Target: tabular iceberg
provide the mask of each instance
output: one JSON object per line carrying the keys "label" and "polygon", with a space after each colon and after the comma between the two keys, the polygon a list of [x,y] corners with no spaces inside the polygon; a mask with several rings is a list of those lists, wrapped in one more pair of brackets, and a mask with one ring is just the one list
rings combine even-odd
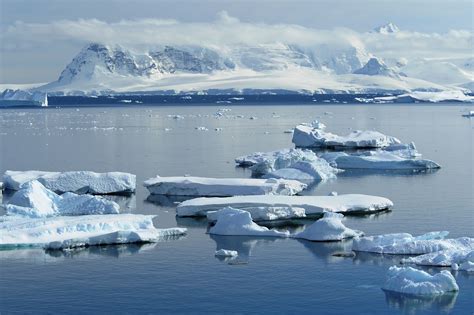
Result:
{"label": "tabular iceberg", "polygon": [[77,215],[100,214],[115,214],[119,213],[119,204],[101,197],[88,195],[79,195],[72,193],[66,193],[62,195],[58,195],[52,191],[44,187],[40,182],[33,180],[22,185],[20,190],[16,191],[5,206],[6,211],[8,215],[13,215],[31,217],[36,218],[63,215]]}
{"label": "tabular iceberg", "polygon": [[6,216],[0,217],[0,248],[4,248],[28,246],[59,248],[84,246],[93,245],[139,242],[147,242],[156,241],[166,236],[184,234],[186,229],[177,228],[175,229],[156,229],[153,225],[152,220],[154,216],[148,215],[120,214],[104,215],[64,216],[42,218],[23,218]]}
{"label": "tabular iceberg", "polygon": [[94,194],[133,193],[136,188],[136,176],[132,174],[119,172],[98,173],[87,171],[53,172],[36,171],[6,171],[3,177],[6,189],[19,190],[21,185],[32,180],[37,180],[42,183],[45,187],[58,193],[71,192],[83,194],[87,193]]}
{"label": "tabular iceberg", "polygon": [[315,222],[311,225],[305,228],[305,230],[294,235],[291,237],[313,241],[340,241],[344,239],[357,237],[363,235],[363,232],[355,230],[348,228],[342,223],[343,215],[336,213],[326,212],[323,217]]}
{"label": "tabular iceberg", "polygon": [[256,179],[234,178],[215,178],[193,177],[158,177],[150,179],[144,182],[144,186],[149,190],[151,194],[166,195],[199,196],[214,196],[219,197],[239,195],[267,195],[271,194],[288,195],[294,195],[306,188],[306,185],[296,180],[272,179]]}
{"label": "tabular iceberg", "polygon": [[[259,207],[239,208],[240,210],[244,210],[250,213],[252,220],[256,222],[267,221],[283,221],[293,219],[302,218],[306,217],[305,209],[296,207]],[[219,211],[209,211],[206,216],[209,221],[212,222],[217,221]]]}
{"label": "tabular iceberg", "polygon": [[219,198],[198,198],[185,201],[179,204],[177,208],[177,215],[181,217],[192,216],[206,216],[207,211],[214,211],[226,207],[231,207],[239,209],[243,209],[255,207],[280,207],[301,208],[305,209],[305,215],[320,216],[326,211],[353,214],[364,214],[391,209],[394,205],[389,199],[381,197],[375,196],[356,194],[346,194],[348,195],[328,196],[280,196],[276,195],[258,196],[239,196]]}
{"label": "tabular iceberg", "polygon": [[310,124],[301,124],[295,127],[292,140],[296,147],[307,148],[379,148],[386,147],[393,144],[401,144],[400,140],[394,137],[385,135],[376,131],[354,131],[346,136],[341,136],[324,131],[325,126],[316,121]]}
{"label": "tabular iceberg", "polygon": [[240,236],[255,236],[278,237],[288,237],[290,232],[280,232],[275,230],[271,230],[266,227],[261,226],[253,222],[250,213],[246,211],[232,208],[233,207],[226,207],[226,208],[219,210],[216,215],[217,219],[216,224],[208,230],[210,234]]}
{"label": "tabular iceberg", "polygon": [[432,295],[443,294],[449,292],[454,292],[460,290],[455,279],[449,271],[444,270],[432,276],[426,272],[409,267],[404,267],[400,268],[392,265],[389,269],[386,281],[383,289],[385,290],[414,295]]}

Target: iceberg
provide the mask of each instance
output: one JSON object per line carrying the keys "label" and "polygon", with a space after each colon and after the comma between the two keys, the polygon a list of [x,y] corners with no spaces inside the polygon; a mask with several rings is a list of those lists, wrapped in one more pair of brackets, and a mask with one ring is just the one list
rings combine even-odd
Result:
{"label": "iceberg", "polygon": [[222,257],[234,257],[238,256],[238,252],[233,250],[220,249],[215,252],[215,256]]}
{"label": "iceberg", "polygon": [[376,148],[380,148],[389,146],[393,144],[401,144],[400,140],[394,137],[385,135],[376,131],[362,131],[356,130],[346,136],[341,136],[325,131],[325,126],[316,122],[309,124],[301,124],[295,127],[292,140],[296,147],[305,148]]}
{"label": "iceberg", "polygon": [[366,214],[380,211],[389,210],[393,207],[393,203],[388,199],[382,197],[358,194],[345,194],[347,195],[329,196],[287,196],[271,195],[249,196],[239,196],[219,198],[210,198],[202,197],[185,201],[179,204],[177,208],[177,214],[179,217],[194,216],[206,216],[207,211],[215,211],[227,207],[231,207],[239,209],[243,209],[255,207],[278,207],[301,208],[305,209],[306,216],[322,216],[325,211],[332,212],[338,212],[346,214]]}
{"label": "iceberg", "polygon": [[[302,218],[306,217],[305,209],[296,207],[273,207],[259,207],[239,208],[240,210],[244,210],[250,213],[252,220],[256,222],[269,221],[284,221],[293,219]],[[217,221],[219,210],[217,211],[211,211],[207,212],[207,217],[208,221],[213,222]]]}
{"label": "iceberg", "polygon": [[235,178],[220,178],[188,177],[162,177],[158,176],[144,182],[144,186],[149,190],[151,194],[164,195],[201,196],[214,196],[219,197],[239,195],[294,195],[306,188],[306,184],[300,182],[295,180],[273,179],[257,179]]}
{"label": "iceberg", "polygon": [[393,266],[389,268],[387,278],[383,288],[384,290],[397,292],[405,294],[416,295],[434,295],[445,294],[445,293],[458,291],[459,289],[455,279],[449,271],[444,270],[434,275],[433,276],[424,271],[408,267],[401,267]]}
{"label": "iceberg", "polygon": [[42,218],[28,218],[9,216],[0,216],[0,248],[37,247],[62,248],[95,245],[125,243],[147,241],[155,241],[164,236],[176,235],[185,233],[187,229],[155,229],[152,220],[154,216],[150,215],[122,214],[110,214],[106,215],[61,216]]}
{"label": "iceberg", "polygon": [[325,212],[323,218],[318,220],[308,227],[306,227],[303,231],[296,234],[291,237],[313,241],[341,241],[348,238],[352,238],[362,236],[363,232],[355,230],[348,228],[342,223],[343,215],[337,213]]}
{"label": "iceberg", "polygon": [[16,89],[18,90],[6,89],[0,95],[0,107],[5,106],[5,107],[28,106],[33,106],[48,107],[48,97],[46,93],[40,91],[32,92],[24,90]]}
{"label": "iceberg", "polygon": [[378,103],[394,102],[399,103],[428,102],[434,103],[443,102],[465,102],[470,103],[474,102],[474,96],[465,93],[461,90],[442,90],[440,91],[416,91],[404,94],[393,96],[389,96],[375,97],[374,101]]}
{"label": "iceberg", "polygon": [[450,233],[443,231],[445,232],[432,232],[419,236],[415,237],[407,233],[398,233],[364,237],[355,239],[351,248],[355,251],[369,252],[385,254],[406,255],[419,255],[447,250],[459,251],[468,250],[474,250],[474,238],[464,237],[453,239],[444,239]]}
{"label": "iceberg", "polygon": [[459,269],[464,270],[464,268],[459,268],[459,266],[469,266],[469,264],[474,264],[474,250],[459,248],[451,249],[438,251],[421,255],[414,257],[405,258],[400,262],[407,264],[414,264],[424,266],[451,267],[454,269]]}
{"label": "iceberg", "polygon": [[468,112],[467,113],[462,115],[463,117],[467,117],[471,118],[469,117],[474,117],[474,111],[472,110]]}
{"label": "iceberg", "polygon": [[42,183],[45,187],[58,193],[71,192],[83,194],[98,194],[133,193],[136,188],[136,176],[132,174],[119,172],[98,173],[86,171],[53,172],[37,171],[6,171],[3,177],[6,189],[16,190],[20,189],[21,185],[32,180],[37,180]]}
{"label": "iceberg", "polygon": [[16,191],[14,195],[9,200],[5,207],[7,215],[14,216],[22,216],[36,218],[63,215],[78,215],[101,214],[115,214],[119,213],[119,204],[101,197],[88,195],[79,195],[72,193],[67,193],[59,195],[44,187],[40,182],[33,180],[22,185],[20,190]]}
{"label": "iceberg", "polygon": [[246,211],[232,208],[233,207],[227,207],[218,211],[216,215],[217,219],[215,225],[210,228],[209,233],[217,235],[242,236],[254,236],[277,237],[289,237],[289,231],[283,232],[267,229],[269,228],[261,226],[253,222],[250,213]]}

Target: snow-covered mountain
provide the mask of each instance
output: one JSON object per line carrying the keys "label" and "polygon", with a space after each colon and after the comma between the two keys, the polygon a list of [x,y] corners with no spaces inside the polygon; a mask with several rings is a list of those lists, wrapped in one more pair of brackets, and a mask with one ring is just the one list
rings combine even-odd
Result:
{"label": "snow-covered mountain", "polygon": [[406,75],[402,73],[398,73],[393,69],[387,66],[381,59],[374,57],[373,57],[361,68],[353,72],[355,74],[367,75],[374,76],[378,75],[379,76],[387,76],[395,78],[399,78],[401,76],[405,76],[406,78]]}
{"label": "snow-covered mountain", "polygon": [[398,26],[390,22],[388,23],[374,28],[374,30],[376,33],[385,34],[396,33],[400,31],[400,30]]}

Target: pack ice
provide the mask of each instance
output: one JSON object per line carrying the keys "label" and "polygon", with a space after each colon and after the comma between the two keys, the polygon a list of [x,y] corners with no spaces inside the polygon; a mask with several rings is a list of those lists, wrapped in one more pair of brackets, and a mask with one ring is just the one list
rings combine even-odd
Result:
{"label": "pack ice", "polygon": [[393,266],[389,268],[386,281],[383,287],[384,290],[392,291],[406,294],[417,295],[434,295],[445,294],[445,293],[458,291],[459,289],[455,279],[449,271],[445,270],[435,274],[433,276],[426,272],[421,270],[415,269],[411,267],[401,267]]}
{"label": "pack ice", "polygon": [[250,166],[252,171],[252,176],[270,178],[279,178],[297,180],[308,184],[317,181],[324,181],[332,178],[336,178],[336,174],[341,171],[328,164],[325,160],[318,157],[313,151],[298,149],[286,149],[282,150],[269,152],[256,152],[246,156],[242,156],[235,159],[236,163],[240,166]]}
{"label": "pack ice", "polygon": [[393,144],[401,144],[400,140],[394,137],[385,135],[376,131],[354,131],[346,136],[341,136],[325,131],[325,125],[317,121],[315,121],[309,124],[301,124],[295,127],[292,140],[296,147],[307,148],[380,148],[389,146]]}
{"label": "pack ice", "polygon": [[306,185],[296,180],[272,179],[256,179],[234,178],[215,178],[193,177],[161,177],[157,176],[144,182],[144,186],[149,190],[151,194],[166,195],[201,196],[214,196],[219,197],[239,195],[294,195],[306,188]]}
{"label": "pack ice", "polygon": [[364,214],[391,209],[394,205],[389,199],[381,197],[375,196],[356,194],[346,194],[348,195],[328,196],[290,196],[270,195],[248,196],[239,196],[219,198],[208,198],[204,197],[188,200],[179,204],[177,208],[177,215],[181,217],[192,216],[206,216],[207,211],[215,211],[227,207],[231,207],[239,209],[254,208],[268,209],[276,207],[295,208],[304,208],[306,216],[321,216],[325,211],[330,212],[338,212],[346,214]]}
{"label": "pack ice", "polygon": [[164,229],[158,229],[153,226],[152,220],[154,216],[130,214],[110,214],[105,215],[63,216],[40,218],[17,217],[5,216],[0,217],[0,248],[23,247],[43,247],[57,249],[62,248],[109,244],[118,244],[142,242],[154,242],[167,237],[185,234],[187,229],[178,228]]}
{"label": "pack ice", "polygon": [[292,236],[295,238],[304,239],[312,241],[340,241],[348,238],[352,238],[362,236],[363,232],[351,229],[346,227],[342,222],[344,215],[337,213],[326,212],[323,217],[315,222],[311,225],[307,227],[302,231]]}
{"label": "pack ice", "polygon": [[230,207],[226,207],[216,212],[216,224],[210,228],[209,233],[219,235],[244,236],[255,236],[278,237],[288,237],[290,232],[281,232],[269,229],[266,227],[261,226],[253,222],[250,213],[246,211],[237,209]]}
{"label": "pack ice", "polygon": [[71,192],[83,194],[103,194],[126,193],[131,193],[135,191],[136,187],[136,176],[132,174],[119,172],[98,173],[86,171],[53,172],[39,171],[6,171],[3,178],[6,189],[19,190],[21,185],[32,180],[36,180],[43,184],[45,187],[58,193]]}
{"label": "pack ice", "polygon": [[100,214],[114,214],[119,213],[119,204],[101,197],[89,195],[79,195],[72,193],[67,193],[59,195],[44,187],[40,182],[33,180],[22,185],[20,189],[11,197],[5,207],[7,215],[13,215],[30,217],[34,218],[55,216],[62,215],[77,215]]}

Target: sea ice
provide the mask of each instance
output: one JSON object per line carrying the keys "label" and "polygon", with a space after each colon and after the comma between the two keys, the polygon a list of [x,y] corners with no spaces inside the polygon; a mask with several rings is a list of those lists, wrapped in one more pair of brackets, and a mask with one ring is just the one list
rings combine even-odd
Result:
{"label": "sea ice", "polygon": [[[244,210],[250,213],[252,220],[256,222],[263,221],[281,221],[293,219],[298,218],[303,218],[306,216],[305,209],[296,207],[250,207],[248,208],[239,208],[240,210]],[[211,211],[207,212],[207,219],[211,222],[217,221],[219,210],[217,211]]]}
{"label": "sea ice", "polygon": [[33,180],[22,185],[20,190],[16,191],[14,195],[9,199],[7,204],[4,206],[8,215],[24,216],[34,218],[64,215],[78,215],[101,214],[115,214],[119,213],[119,205],[114,202],[98,196],[86,195],[79,195],[72,193],[66,193],[62,195],[58,195],[52,191],[44,187],[40,182]]}
{"label": "sea ice", "polygon": [[250,213],[246,211],[232,208],[233,207],[227,207],[218,211],[216,215],[217,220],[214,226],[210,228],[209,233],[219,235],[246,236],[256,236],[279,237],[288,237],[290,232],[280,232],[275,230],[271,230],[266,227],[261,226],[253,222]]}
{"label": "sea ice", "polygon": [[[451,266],[455,268],[463,265],[464,264],[469,265],[469,263],[474,264],[474,249],[463,249],[461,246],[460,248],[448,249],[429,253],[413,257],[402,259],[402,263],[419,265],[426,266],[430,266],[447,267]],[[471,248],[472,248],[474,244],[472,241]]]}
{"label": "sea ice", "polygon": [[385,290],[414,295],[432,295],[445,294],[443,293],[458,291],[459,289],[455,279],[449,271],[444,270],[434,275],[433,276],[424,271],[408,267],[401,267],[393,266],[389,268],[387,278],[383,289]]}
{"label": "sea ice", "polygon": [[300,182],[295,180],[273,179],[258,179],[236,178],[211,178],[184,176],[186,177],[162,177],[158,176],[144,182],[144,186],[149,190],[151,194],[168,195],[203,196],[216,196],[218,197],[240,195],[267,195],[271,194],[290,195],[294,195],[306,188],[306,184]]}
{"label": "sea ice", "polygon": [[326,212],[323,217],[304,229],[303,231],[293,235],[294,238],[298,238],[313,241],[340,241],[344,239],[357,237],[363,235],[363,232],[355,230],[348,228],[342,223],[343,215],[338,213]]}
{"label": "sea ice", "polygon": [[6,171],[3,177],[6,189],[19,190],[21,185],[32,180],[37,180],[42,183],[45,187],[58,193],[71,192],[83,194],[85,193],[96,194],[131,193],[135,191],[136,187],[136,176],[132,174],[119,172],[98,173],[87,171],[54,172],[36,171]]}
{"label": "sea ice", "polygon": [[345,194],[347,195],[329,196],[288,196],[270,195],[248,196],[239,196],[219,198],[198,198],[185,201],[179,204],[177,208],[177,215],[181,217],[192,216],[206,216],[207,211],[214,211],[226,207],[231,207],[239,209],[243,209],[255,207],[276,207],[305,208],[305,215],[320,216],[326,211],[353,214],[364,214],[391,209],[394,205],[390,200],[382,197],[357,194]]}
{"label": "sea ice", "polygon": [[220,249],[215,252],[215,256],[224,257],[234,257],[238,256],[238,252],[233,250]]}
{"label": "sea ice", "polygon": [[331,148],[379,148],[388,146],[394,144],[399,144],[401,141],[394,137],[385,135],[376,131],[354,131],[346,136],[341,136],[324,131],[325,126],[316,122],[309,124],[301,124],[295,127],[292,141],[296,147],[307,148],[322,148],[326,147]]}

